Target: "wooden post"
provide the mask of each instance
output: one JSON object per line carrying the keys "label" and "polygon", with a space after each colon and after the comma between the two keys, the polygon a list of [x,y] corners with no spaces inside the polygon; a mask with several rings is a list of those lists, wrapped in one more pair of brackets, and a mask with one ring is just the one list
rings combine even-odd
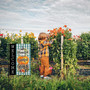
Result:
{"label": "wooden post", "polygon": [[0,41],[0,47],[1,45],[1,39]]}
{"label": "wooden post", "polygon": [[61,35],[61,77],[63,80],[63,35]]}
{"label": "wooden post", "polygon": [[21,36],[21,44],[23,44],[23,36]]}

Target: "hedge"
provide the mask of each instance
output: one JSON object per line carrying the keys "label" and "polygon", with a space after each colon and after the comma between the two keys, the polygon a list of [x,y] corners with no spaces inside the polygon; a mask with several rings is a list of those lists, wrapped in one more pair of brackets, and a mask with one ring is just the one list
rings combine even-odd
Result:
{"label": "hedge", "polygon": [[90,60],[90,32],[86,33],[82,33],[80,37],[82,39],[78,39],[77,42],[77,59],[82,60]]}

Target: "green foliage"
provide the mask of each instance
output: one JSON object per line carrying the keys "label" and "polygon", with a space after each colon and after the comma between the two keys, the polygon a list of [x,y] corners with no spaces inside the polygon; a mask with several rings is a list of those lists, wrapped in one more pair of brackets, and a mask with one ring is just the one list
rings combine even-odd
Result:
{"label": "green foliage", "polygon": [[0,75],[0,90],[12,90],[13,86],[11,85],[9,81],[10,81],[10,78],[8,78],[8,73],[6,73],[4,68],[3,67]]}
{"label": "green foliage", "polygon": [[65,38],[64,42],[63,46],[64,45],[63,49],[64,59],[64,66],[67,70],[66,69],[65,75],[67,73],[69,75],[77,73],[76,72],[77,67],[78,69],[77,62],[76,54],[77,50],[77,43],[76,43],[72,40],[70,41],[66,39]]}
{"label": "green foliage", "polygon": [[31,74],[34,74],[39,75],[40,74],[39,70],[40,62],[39,60],[31,60]]}
{"label": "green foliage", "polygon": [[3,38],[0,38],[1,42],[0,47],[0,56],[1,58],[5,58],[7,56],[6,51],[7,53],[7,40]]}
{"label": "green foliage", "polygon": [[[63,37],[65,34],[63,45],[63,52],[64,66],[64,74],[75,74],[77,66],[77,60],[76,56],[77,48],[77,44],[72,38],[72,33],[69,31],[68,31],[67,27],[65,31],[64,29],[64,33]],[[49,46],[50,56],[50,61],[52,61],[53,59],[54,62],[59,64],[59,65],[60,68],[61,60],[61,37],[62,33],[60,32],[56,34],[58,35],[53,37],[56,39],[51,46],[50,48]],[[58,67],[57,65],[57,68],[58,69],[61,69],[59,68]],[[67,73],[66,71],[67,68]]]}
{"label": "green foliage", "polygon": [[89,78],[85,80],[80,81],[76,78],[78,77],[73,77],[71,76],[65,80],[60,80],[60,78],[54,77],[52,77],[54,78],[50,80],[46,80],[42,79],[36,75],[32,74],[34,75],[28,76],[19,76],[13,75],[15,76],[10,76],[4,75],[4,77],[1,73],[0,78],[1,76],[0,81],[0,90],[89,90],[90,88],[90,78]]}
{"label": "green foliage", "polygon": [[77,40],[77,57],[80,61],[80,59],[83,60],[90,60],[90,32],[86,33],[82,33],[80,37],[82,39]]}
{"label": "green foliage", "polygon": [[[11,36],[6,35],[8,36],[3,38],[3,37],[0,38],[1,42],[0,49],[0,58],[4,58],[9,60],[10,56],[10,52],[9,54],[10,50],[10,44],[20,44],[21,42],[21,36],[16,36],[16,34],[12,34]],[[31,35],[26,35],[26,33],[23,37],[23,43],[27,44],[31,44],[31,57],[34,58],[38,58],[38,42],[39,41],[35,40],[34,34],[32,37],[28,37]]]}

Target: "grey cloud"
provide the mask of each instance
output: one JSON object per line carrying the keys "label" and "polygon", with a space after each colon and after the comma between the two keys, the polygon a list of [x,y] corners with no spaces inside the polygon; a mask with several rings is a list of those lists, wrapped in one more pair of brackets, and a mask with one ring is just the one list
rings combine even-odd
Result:
{"label": "grey cloud", "polygon": [[[56,27],[63,26],[65,24],[66,24],[72,28],[73,30],[80,29],[76,32],[80,32],[79,30],[81,30],[86,27],[87,27],[87,31],[90,27],[90,1],[88,0],[23,0],[16,0],[18,1],[12,0],[3,0],[1,1],[0,2],[0,22],[0,26],[2,26],[6,25],[7,27],[11,27],[16,28],[14,27],[21,28],[26,28],[26,31],[28,27],[29,28],[33,30],[38,30],[39,32],[43,30],[44,31],[46,31],[48,29],[52,29]],[[9,24],[12,23],[12,25]],[[9,21],[10,20],[12,21]]]}

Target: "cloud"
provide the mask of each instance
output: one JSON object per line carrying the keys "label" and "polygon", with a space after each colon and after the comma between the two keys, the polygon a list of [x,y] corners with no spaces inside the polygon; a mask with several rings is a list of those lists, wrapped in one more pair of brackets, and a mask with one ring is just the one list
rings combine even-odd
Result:
{"label": "cloud", "polygon": [[17,30],[21,28],[22,29],[28,31],[30,30],[34,32],[35,33],[39,33],[43,31],[45,32],[49,29],[51,29],[62,26],[65,24],[67,24],[73,30],[73,34],[77,34],[80,33],[85,30],[88,31],[89,31],[90,27],[90,1],[88,0],[23,0],[0,0],[0,27],[9,29],[10,31],[10,27],[12,29],[17,29]]}

